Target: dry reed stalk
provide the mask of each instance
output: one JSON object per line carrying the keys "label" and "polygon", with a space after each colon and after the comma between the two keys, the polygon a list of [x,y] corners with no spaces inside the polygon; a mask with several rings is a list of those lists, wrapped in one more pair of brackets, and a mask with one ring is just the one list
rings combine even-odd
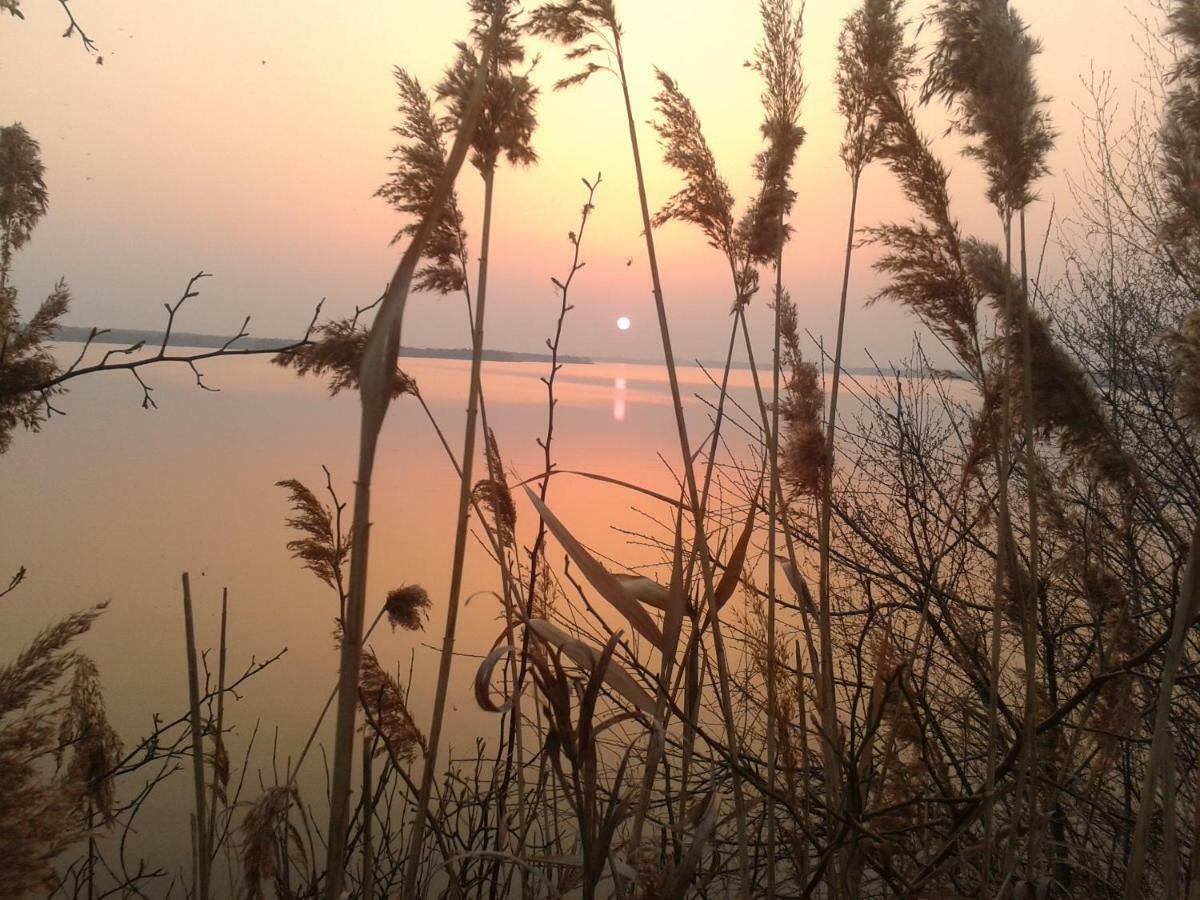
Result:
{"label": "dry reed stalk", "polygon": [[[481,371],[496,167],[502,153],[513,164],[529,164],[537,159],[529,143],[536,123],[532,108],[537,95],[524,77],[512,75],[511,65],[524,59],[508,0],[474,0],[471,7],[477,18],[476,33],[483,34],[485,22],[490,20],[497,51],[485,65],[474,66],[474,56],[465,44],[460,45],[459,60],[438,89],[460,113],[467,108],[476,68],[483,77],[483,102],[487,111],[486,126],[473,135],[474,162],[484,181],[484,204],[473,328],[473,349],[452,571],[433,713],[406,865],[403,890],[405,897],[414,895],[444,718],[465,564],[468,526],[473,484],[471,477],[475,453],[476,423],[481,393]],[[504,552],[502,540],[499,557],[503,569]]]}
{"label": "dry reed stalk", "polygon": [[228,779],[228,759],[224,744],[224,701],[226,677],[227,651],[227,606],[228,592],[226,587],[222,593],[219,652],[218,663],[217,710],[214,732],[213,773],[211,789],[208,828],[208,844],[210,853],[215,852],[217,812],[218,799],[224,800],[225,783]]}
{"label": "dry reed stalk", "polygon": [[[1055,141],[1032,70],[1032,60],[1041,48],[1005,0],[946,0],[933,14],[942,28],[925,94],[958,104],[957,130],[973,140],[966,152],[981,161],[989,182],[988,197],[996,208],[1004,232],[1006,272],[1012,273],[1013,214],[1021,212],[1021,290],[1027,291],[1028,280],[1023,212],[1033,199],[1033,183],[1047,172],[1045,158]],[[1021,803],[1034,803],[1033,786],[1037,779],[1034,729],[1037,721],[1037,594],[1041,576],[1039,519],[1039,493],[1036,479],[1028,479],[1030,593],[1023,592],[1022,637],[1025,672],[1025,698],[1022,731],[1022,758],[1013,814],[1014,821],[1021,821]],[[1020,365],[1025,445],[1029,472],[1037,468],[1034,432],[1032,353],[1029,328],[1025,326]],[[1006,345],[1018,328],[1012,280],[1007,277],[1003,319]],[[1000,439],[1006,444],[1011,440],[1011,413],[1006,389]],[[1008,842],[1005,867],[1010,871],[1015,863],[1015,839]],[[1026,852],[1026,881],[1033,881],[1034,853]],[[1021,312],[1028,322],[1028,297],[1021,297]],[[1004,383],[1008,385],[1011,360],[1006,354]],[[1008,492],[1007,470],[1001,475],[1001,492]],[[1001,447],[1001,464],[1007,469],[1008,448]],[[1029,851],[1037,844],[1031,828]]]}
{"label": "dry reed stalk", "polygon": [[185,572],[182,577],[189,697],[195,808],[193,823],[195,857],[197,861],[196,896],[201,900],[208,900],[210,895],[211,855],[209,848],[209,821],[206,810],[206,788],[203,743],[203,726],[200,705],[200,693],[193,610],[189,574]]}
{"label": "dry reed stalk", "polygon": [[[883,90],[900,93],[913,71],[913,49],[904,43],[904,24],[900,18],[902,3],[895,0],[864,0],[863,6],[846,18],[838,43],[838,107],[846,121],[841,156],[850,178],[850,198],[828,410],[825,417],[824,464],[821,469],[818,532],[819,573],[818,580],[818,610],[824,704],[823,727],[828,735],[837,734],[832,705],[832,667],[830,538],[838,405],[840,394],[846,313],[861,179],[864,170],[879,152],[885,129],[876,112],[878,98]],[[835,784],[827,786],[826,803],[833,809],[835,798],[829,791]]]}
{"label": "dry reed stalk", "polygon": [[453,189],[453,185],[470,146],[483,101],[490,59],[499,37],[500,10],[496,11],[452,149],[417,231],[413,235],[382,300],[365,347],[359,381],[362,403],[360,445],[352,533],[354,537],[341,655],[337,715],[331,784],[325,900],[339,900],[344,874],[355,720],[358,701],[358,682],[362,656],[361,639],[365,609],[370,527],[371,481],[380,429],[392,396],[404,310],[410,285],[426,244]]}
{"label": "dry reed stalk", "polygon": [[[714,579],[706,547],[704,513],[700,503],[669,328],[653,233],[653,228],[625,64],[620,28],[612,0],[583,0],[583,2],[549,3],[535,10],[532,19],[534,32],[564,44],[577,44],[586,38],[595,37],[603,44],[583,45],[571,51],[572,59],[585,58],[594,52],[610,51],[616,63],[615,73],[620,83],[633,161],[654,300],[684,471],[688,502],[692,511],[697,546],[700,551],[702,576],[720,677],[719,694],[730,762],[738,832],[738,858],[742,894],[749,896],[751,885],[746,805],[738,761],[737,727],[733,713],[727,662],[713,593]],[[579,83],[606,67],[587,62],[581,72],[560,82],[558,88]]]}
{"label": "dry reed stalk", "polygon": [[708,605],[708,623],[712,630],[719,677],[719,693],[730,760],[738,833],[738,855],[742,894],[748,897],[750,893],[750,869],[746,807],[738,761],[739,746],[730,690],[730,680],[713,587],[713,575],[704,537],[704,514],[699,498],[669,330],[664,298],[659,274],[645,183],[619,33],[614,33],[614,42],[638,189],[643,226],[660,334],[671,392],[688,496],[700,553],[702,577]]}
{"label": "dry reed stalk", "polygon": [[375,893],[374,883],[375,873],[374,844],[372,831],[373,819],[372,795],[374,781],[372,771],[373,752],[369,742],[364,738],[362,745],[362,787],[361,806],[362,828],[361,838],[362,846],[362,867],[361,890],[364,900],[373,900]]}
{"label": "dry reed stalk", "polygon": [[[778,511],[783,502],[779,474],[779,443],[781,340],[784,248],[790,230],[785,221],[795,199],[788,178],[806,133],[797,123],[805,90],[801,60],[804,4],[794,11],[792,0],[761,0],[759,9],[765,35],[751,65],[765,81],[761,99],[765,114],[762,131],[769,144],[755,162],[761,193],[746,222],[748,253],[762,261],[770,252],[775,268],[774,338],[772,360],[772,409],[770,422],[765,422],[768,456],[768,560],[767,663],[767,890],[769,896],[776,896],[776,820],[774,800],[777,777],[777,663],[776,558]],[[744,310],[739,303],[738,315],[748,339]]]}
{"label": "dry reed stalk", "polygon": [[[1200,205],[1196,203],[1198,179],[1195,163],[1200,142],[1196,113],[1200,106],[1197,84],[1200,80],[1200,23],[1195,4],[1177,0],[1171,10],[1168,33],[1178,41],[1179,54],[1171,76],[1179,83],[1167,99],[1165,119],[1160,137],[1163,173],[1167,184],[1167,212],[1158,237],[1191,276],[1196,272],[1198,236],[1200,232]],[[1141,894],[1160,774],[1172,765],[1170,731],[1171,695],[1186,649],[1187,634],[1200,611],[1200,520],[1195,525],[1163,665],[1149,759],[1143,775],[1139,805],[1124,885],[1124,896],[1129,900]],[[1165,336],[1171,351],[1176,403],[1182,418],[1194,429],[1200,430],[1200,308],[1186,316],[1177,332]],[[1189,897],[1200,896],[1194,847]],[[1200,812],[1195,833],[1200,835]]]}
{"label": "dry reed stalk", "polygon": [[1161,773],[1175,762],[1168,758],[1171,748],[1170,723],[1172,694],[1179,669],[1185,654],[1188,633],[1200,612],[1200,520],[1193,530],[1191,546],[1181,582],[1178,604],[1175,608],[1170,638],[1167,644],[1159,687],[1150,753],[1141,784],[1140,798],[1124,885],[1124,898],[1134,900],[1143,895],[1143,873],[1149,848],[1151,821],[1157,806],[1158,781]]}

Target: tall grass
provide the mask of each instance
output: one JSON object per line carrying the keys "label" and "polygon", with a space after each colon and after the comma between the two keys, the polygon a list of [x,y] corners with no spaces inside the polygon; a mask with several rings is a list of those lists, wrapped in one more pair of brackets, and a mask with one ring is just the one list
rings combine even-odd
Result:
{"label": "tall grass", "polygon": [[[538,6],[523,23],[506,1],[473,2],[472,31],[432,96],[402,68],[396,168],[379,194],[407,218],[396,238],[407,246],[388,292],[376,303],[321,325],[276,361],[362,395],[362,437],[351,522],[326,471],[328,499],[288,479],[287,550],[336,597],[340,661],[326,823],[300,771],[316,757],[324,710],[299,755],[274,758],[255,798],[243,799],[256,739],[238,732],[224,703],[267,663],[228,673],[225,603],[215,681],[195,631],[187,581],[187,710],[126,749],[108,720],[95,666],[74,648],[99,611],[79,614],[42,633],[0,676],[0,879],[22,892],[152,895],[171,875],[129,861],[127,849],[150,789],[190,760],[195,896],[457,897],[916,896],[1194,896],[1200,889],[1197,781],[1200,686],[1188,675],[1198,594],[1200,314],[1194,311],[1200,227],[1193,161],[1199,19],[1182,3],[1172,21],[1179,54],[1160,146],[1126,177],[1102,167],[1094,175],[1112,195],[1079,201],[1108,240],[1067,242],[1067,277],[1047,285],[1030,267],[1025,220],[1053,138],[1034,75],[1038,43],[1004,0],[945,0],[936,6],[924,97],[944,100],[969,158],[982,164],[1001,240],[981,241],[960,227],[938,143],[918,129],[910,95],[922,69],[897,0],[865,0],[842,23],[836,81],[849,192],[829,395],[802,345],[804,303],[792,302],[784,257],[794,216],[811,214],[797,193],[804,10],[789,0],[760,2],[764,37],[750,63],[762,79],[763,145],[742,214],[682,85],[659,71],[654,126],[680,188],[651,213],[616,7],[610,0],[569,0]],[[560,468],[559,370],[598,179],[587,190],[557,294],[539,472],[524,480],[508,469],[484,400],[481,366],[498,165],[531,163],[537,90],[521,49],[526,30],[564,45],[577,69],[560,86],[611,73],[620,83],[682,470],[668,493],[609,474]],[[371,639],[382,621],[415,634],[442,599],[410,584],[390,591],[367,622],[370,483],[380,426],[392,400],[420,405],[458,481],[455,541],[432,716],[427,727],[408,708],[415,661],[406,675]],[[695,227],[726,261],[732,310],[723,371],[706,394],[712,430],[693,445],[674,358],[654,232],[673,219]],[[465,295],[473,349],[461,456],[396,358],[408,290]],[[495,569],[504,631],[480,656],[474,698],[497,722],[496,737],[445,760],[451,670],[472,526]],[[878,245],[879,301],[900,303],[940,346],[937,366],[919,340],[907,362],[868,381],[844,364],[856,245],[860,235]],[[641,565],[624,566],[553,510],[565,479],[581,476],[639,499]],[[37,365],[65,299],[24,325],[3,285],[7,363]],[[864,172],[884,162],[914,210],[912,219],[862,228]],[[479,270],[470,278],[466,221],[453,186],[468,155],[483,180]],[[760,376],[749,320],[764,271],[771,278],[771,383]],[[738,340],[750,362],[751,403],[730,387]],[[31,222],[40,214],[36,191],[21,207]],[[26,409],[28,390],[0,407]],[[2,597],[25,589],[22,569]]]}
{"label": "tall grass", "polygon": [[471,48],[461,44],[459,58],[438,91],[449,99],[452,112],[459,121],[464,121],[474,100],[475,82],[483,72],[482,118],[471,140],[473,163],[480,172],[484,185],[483,220],[473,322],[472,360],[453,559],[445,625],[434,705],[403,890],[406,896],[415,896],[417,870],[422,853],[425,825],[436,770],[454,647],[465,560],[476,434],[476,420],[481,394],[481,369],[496,168],[501,156],[515,164],[529,164],[536,159],[530,143],[535,125],[534,104],[537,94],[526,76],[515,73],[512,67],[525,59],[519,43],[515,13],[506,0],[479,0],[472,5],[480,38],[488,34],[489,22],[496,51],[477,60]]}
{"label": "tall grass", "polygon": [[345,835],[348,817],[354,727],[362,654],[361,639],[364,619],[370,524],[370,487],[379,433],[392,395],[404,308],[410,286],[426,243],[437,224],[461,166],[466,157],[483,104],[490,61],[498,46],[502,11],[498,6],[493,12],[488,37],[484,41],[475,78],[462,115],[456,139],[423,216],[382,299],[364,349],[359,380],[362,403],[362,421],[352,529],[353,541],[346,613],[342,626],[343,635],[331,786],[325,897],[334,900],[340,896],[345,866]]}

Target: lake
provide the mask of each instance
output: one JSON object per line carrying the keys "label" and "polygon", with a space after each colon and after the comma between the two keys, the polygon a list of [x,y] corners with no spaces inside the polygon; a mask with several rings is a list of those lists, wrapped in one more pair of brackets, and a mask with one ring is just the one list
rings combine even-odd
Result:
{"label": "lake", "polygon": [[[158,409],[141,409],[142,390],[127,372],[82,379],[55,405],[68,413],[47,423],[40,434],[20,433],[0,463],[0,581],[24,565],[29,573],[25,584],[0,603],[0,659],[11,659],[40,629],[66,613],[106,600],[111,605],[78,647],[97,661],[112,721],[129,746],[151,729],[154,711],[171,720],[188,709],[180,574],[190,572],[201,647],[217,646],[221,591],[229,590],[229,671],[235,673],[286,648],[282,658],[245,685],[227,715],[237,732],[228,743],[236,764],[257,722],[259,732],[245,798],[257,796],[259,777],[270,783],[271,747],[277,743],[279,771],[304,742],[336,680],[337,658],[332,636],[337,597],[290,556],[287,494],[275,482],[296,477],[322,495],[326,465],[343,500],[352,499],[359,410],[356,395],[328,396],[321,381],[301,378],[259,357],[212,362],[200,368],[217,393],[198,390],[187,366],[152,368],[145,373]],[[384,427],[374,483],[369,619],[390,587],[419,582],[435,603],[424,635],[379,628],[370,643],[385,666],[413,673],[410,706],[422,731],[428,728],[451,563],[458,479],[423,410],[408,396],[392,407]],[[604,474],[673,495],[679,450],[665,369],[647,364],[568,365],[559,372],[554,456],[559,468]],[[622,568],[655,562],[655,554],[622,532],[654,531],[665,506],[643,494],[563,474],[553,480],[548,503],[579,538]],[[476,736],[493,737],[499,720],[477,709],[470,689],[477,656],[487,653],[502,628],[498,575],[477,541],[471,540],[465,583],[450,706],[443,745],[472,754]],[[545,363],[485,363],[484,384],[488,415],[507,466],[522,478],[540,473],[546,412]],[[457,454],[461,451],[470,363],[456,360],[402,359]],[[146,848],[184,866],[190,773],[179,772],[138,822]],[[702,368],[679,370],[694,448],[707,431],[714,389]],[[324,763],[313,753],[300,781],[318,809],[324,788]],[[731,396],[747,410],[755,410],[750,370],[731,372]],[[749,445],[750,418],[735,411],[728,442],[735,452]],[[518,497],[520,541],[530,544],[537,519]],[[857,390],[884,390],[883,381],[859,378]],[[552,543],[549,559],[561,569],[562,552]],[[73,358],[79,348],[64,344],[61,358]],[[842,407],[849,418],[862,397]]]}

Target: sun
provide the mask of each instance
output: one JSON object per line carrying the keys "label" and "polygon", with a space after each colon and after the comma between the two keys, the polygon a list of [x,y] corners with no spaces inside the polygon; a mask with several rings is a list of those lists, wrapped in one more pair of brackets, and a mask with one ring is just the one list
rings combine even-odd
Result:
{"label": "sun", "polygon": [[616,324],[617,328],[622,331],[626,331],[630,329],[631,325],[631,321],[629,317],[625,316],[622,316],[617,319]]}

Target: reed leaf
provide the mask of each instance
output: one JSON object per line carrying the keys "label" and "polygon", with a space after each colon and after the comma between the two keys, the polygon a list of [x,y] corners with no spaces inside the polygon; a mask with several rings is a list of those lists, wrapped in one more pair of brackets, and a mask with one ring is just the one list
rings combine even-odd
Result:
{"label": "reed leaf", "polygon": [[[544,641],[564,653],[578,665],[594,675],[601,660],[602,653],[579,639],[572,636],[551,622],[540,619],[529,619],[528,627]],[[653,699],[616,660],[609,659],[603,669],[602,679],[640,711],[649,716],[655,715],[655,705]]]}
{"label": "reed leaf", "polygon": [[662,650],[664,646],[663,634],[652,618],[613,575],[598,561],[594,558],[529,487],[525,485],[524,489],[529,499],[550,530],[596,591],[628,620],[631,626],[657,649]]}
{"label": "reed leaf", "polygon": [[732,598],[736,591],[741,579],[750,542],[753,537],[757,504],[752,501],[746,523],[740,536],[729,556],[722,576],[714,590],[714,601],[718,611]]}

